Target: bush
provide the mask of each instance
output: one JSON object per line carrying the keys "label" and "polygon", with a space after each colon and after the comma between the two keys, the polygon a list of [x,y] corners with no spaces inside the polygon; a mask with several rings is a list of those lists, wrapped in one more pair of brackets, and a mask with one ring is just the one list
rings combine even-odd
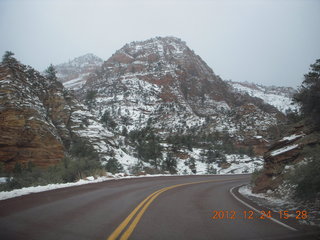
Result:
{"label": "bush", "polygon": [[167,157],[166,158],[162,163],[162,170],[165,171],[169,171],[171,175],[172,174],[176,174],[177,173],[176,166],[177,168],[177,163],[176,159],[171,155],[173,154],[168,153]]}
{"label": "bush", "polygon": [[207,164],[206,173],[209,174],[217,174],[217,169],[216,169],[212,166],[209,164]]}
{"label": "bush", "polygon": [[286,113],[288,124],[293,124],[298,122],[302,120],[304,116],[297,111],[298,110],[293,110],[289,108],[290,109],[286,110]]}
{"label": "bush", "polygon": [[192,173],[196,174],[197,173],[195,159],[192,157],[187,161],[184,163],[189,167],[192,172]]}
{"label": "bush", "polygon": [[96,103],[97,91],[93,90],[88,90],[90,91],[87,91],[85,98],[85,104],[89,107],[87,108],[92,109],[95,105]]}
{"label": "bush", "polygon": [[162,147],[160,144],[160,139],[159,137],[155,135],[154,130],[149,127],[147,127],[140,130],[134,130],[129,133],[129,137],[132,142],[136,145],[135,148],[138,158],[146,162],[148,162],[157,168],[159,164],[159,162],[162,157]]}
{"label": "bush", "polygon": [[47,169],[42,169],[35,167],[30,163],[25,166],[17,163],[15,167],[16,171],[11,174],[8,178],[6,184],[0,184],[0,191],[9,191],[14,189],[26,187],[59,183],[73,182],[83,178],[101,173],[103,168],[99,161],[95,161],[91,159],[85,158],[79,158],[75,159],[70,157],[65,157],[60,163]]}
{"label": "bush", "polygon": [[157,163],[158,158],[161,158],[162,154],[162,148],[158,141],[151,139],[153,140],[149,140],[143,141],[138,145],[136,149],[139,156],[143,161],[149,162],[155,166],[156,168],[158,164],[158,161]]}
{"label": "bush", "polygon": [[296,185],[295,194],[297,198],[304,199],[311,199],[316,198],[320,191],[320,148],[320,144],[312,148],[307,148],[302,152],[306,157],[307,162],[296,167],[289,177],[290,182]]}
{"label": "bush", "polygon": [[99,156],[98,154],[91,144],[86,140],[78,137],[75,137],[74,136],[72,145],[70,149],[70,154],[75,157],[80,158],[86,158],[92,160],[99,161]]}
{"label": "bush", "polygon": [[320,174],[319,176],[320,168],[320,161],[317,159],[312,159],[305,165],[303,165],[297,169],[297,175],[300,176],[295,181],[297,182],[296,195],[297,197],[302,198],[315,198],[320,191]]}
{"label": "bush", "polygon": [[143,165],[141,161],[138,162],[138,163],[132,166],[131,166],[129,170],[131,174],[137,175],[141,175],[144,171],[143,169],[144,169]]}
{"label": "bush", "polygon": [[116,158],[111,158],[107,163],[105,166],[106,170],[109,172],[110,172],[114,174],[114,173],[118,173],[123,171],[123,167],[122,166],[118,161]]}
{"label": "bush", "polygon": [[98,171],[96,170],[102,169],[102,167],[99,161],[95,161],[87,158],[82,158],[74,159],[69,157],[65,157],[67,158],[64,158],[61,164],[57,166],[57,172],[60,176],[63,182],[73,182],[86,177],[89,176],[93,175]]}
{"label": "bush", "polygon": [[100,120],[102,124],[103,123],[106,126],[112,129],[116,128],[117,127],[117,123],[114,121],[110,115],[109,111],[106,110],[102,116]]}

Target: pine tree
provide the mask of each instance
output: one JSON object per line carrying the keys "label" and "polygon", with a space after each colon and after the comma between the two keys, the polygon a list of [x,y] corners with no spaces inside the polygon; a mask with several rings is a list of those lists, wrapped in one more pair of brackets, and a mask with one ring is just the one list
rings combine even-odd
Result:
{"label": "pine tree", "polygon": [[88,107],[90,111],[93,107],[94,107],[96,103],[95,99],[97,95],[97,91],[93,90],[89,90],[86,94],[85,99],[85,103]]}
{"label": "pine tree", "polygon": [[304,76],[304,80],[298,92],[294,97],[294,100],[300,104],[302,112],[306,117],[311,119],[315,126],[319,127],[320,121],[320,66],[320,58],[313,64],[309,66],[311,71]]}
{"label": "pine tree", "polygon": [[55,68],[51,63],[48,68],[45,70],[46,76],[47,78],[53,81],[56,81],[57,79],[56,74],[57,72]]}
{"label": "pine tree", "polygon": [[211,149],[209,149],[207,153],[207,161],[205,162],[209,163],[212,163],[216,161],[217,154]]}
{"label": "pine tree", "polygon": [[192,173],[196,174],[197,173],[195,159],[192,157],[191,157],[188,162],[188,165],[190,169],[192,172]]}
{"label": "pine tree", "polygon": [[163,170],[168,171],[172,174],[173,174],[177,173],[176,169],[177,165],[177,162],[175,158],[173,158],[172,154],[168,153],[167,157],[166,158],[163,162],[162,164],[162,168]]}
{"label": "pine tree", "polygon": [[122,130],[122,134],[123,136],[127,136],[128,135],[128,131],[126,127],[123,127]]}
{"label": "pine tree", "polygon": [[107,170],[108,171],[114,174],[114,173],[118,173],[123,171],[123,167],[122,166],[118,161],[116,158],[111,158],[107,163],[105,166],[105,167]]}
{"label": "pine tree", "polygon": [[11,67],[18,63],[18,61],[13,57],[14,55],[14,53],[10,51],[6,51],[2,58],[2,63],[10,67]]}

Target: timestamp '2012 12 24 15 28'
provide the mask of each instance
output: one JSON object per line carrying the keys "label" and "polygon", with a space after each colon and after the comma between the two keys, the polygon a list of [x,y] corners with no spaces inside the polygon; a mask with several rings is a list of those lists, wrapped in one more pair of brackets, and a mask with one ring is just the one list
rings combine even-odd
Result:
{"label": "timestamp '2012 12 24 15 28'", "polygon": [[299,210],[291,211],[285,210],[276,212],[266,211],[260,211],[260,213],[257,213],[251,210],[245,211],[223,210],[216,210],[212,211],[212,218],[213,220],[226,219],[257,219],[266,219],[270,218],[275,217],[275,215],[281,219],[286,219],[293,218],[298,220],[303,219],[307,219],[308,217],[308,212],[305,210]]}

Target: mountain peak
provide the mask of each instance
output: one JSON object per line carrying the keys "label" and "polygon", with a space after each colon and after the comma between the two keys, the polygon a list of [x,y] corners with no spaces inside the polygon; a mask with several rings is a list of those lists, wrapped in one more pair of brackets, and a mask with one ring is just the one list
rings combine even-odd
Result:
{"label": "mountain peak", "polygon": [[91,53],[88,53],[81,56],[75,58],[64,63],[57,65],[56,64],[56,68],[71,68],[69,67],[78,68],[84,68],[84,67],[100,65],[103,63],[103,60],[97,56]]}
{"label": "mountain peak", "polygon": [[57,65],[55,67],[58,73],[57,75],[60,81],[65,84],[66,87],[70,89],[77,89],[81,87],[87,79],[88,76],[93,72],[100,66],[102,65],[103,61],[102,59],[91,53],[90,53],[74,58],[73,60],[69,60],[68,62]]}
{"label": "mountain peak", "polygon": [[134,46],[135,45],[140,45],[157,44],[164,45],[171,44],[182,45],[186,46],[186,42],[183,41],[179,38],[173,36],[169,36],[163,37],[158,36],[156,37],[141,41],[134,41],[126,45]]}
{"label": "mountain peak", "polygon": [[[156,37],[143,41],[132,42],[125,45],[104,62],[99,70],[95,71],[77,93],[84,98],[87,92],[93,91],[97,93],[97,101],[92,110],[96,114],[100,116],[105,112],[109,112],[120,127],[122,121],[126,120],[128,130],[140,129],[150,124],[151,119],[159,119],[151,124],[166,136],[169,132],[184,131],[197,126],[215,131],[219,131],[225,128],[232,130],[232,135],[240,138],[243,123],[253,118],[259,119],[244,135],[254,135],[263,130],[271,123],[275,123],[281,114],[273,107],[247,95],[232,91],[231,87],[213,72],[211,68],[180,39],[175,37]],[[229,126],[226,122],[232,123],[233,127]],[[242,137],[244,139],[249,137]]]}
{"label": "mountain peak", "polygon": [[185,42],[178,38],[169,36],[171,37],[157,37],[142,41],[135,41],[127,44],[114,54],[119,54],[123,53],[129,57],[134,59],[141,55],[150,55],[151,53],[160,57],[169,56],[182,55],[184,51],[188,49],[188,48]]}

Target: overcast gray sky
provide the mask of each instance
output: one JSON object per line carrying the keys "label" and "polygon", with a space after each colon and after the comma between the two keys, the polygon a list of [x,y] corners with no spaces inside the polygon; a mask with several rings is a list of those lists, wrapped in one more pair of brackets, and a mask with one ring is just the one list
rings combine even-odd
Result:
{"label": "overcast gray sky", "polygon": [[226,80],[245,81],[260,83],[267,85],[299,86],[303,80],[303,76],[309,69],[309,65],[320,57],[320,0],[314,0],[0,0],[0,54],[7,50],[13,51],[21,62],[32,66],[39,70],[45,69],[50,63],[58,64],[87,53],[93,53],[106,60],[119,48],[132,41],[139,41],[158,36],[176,36],[187,42],[188,46],[204,59],[214,72]]}

